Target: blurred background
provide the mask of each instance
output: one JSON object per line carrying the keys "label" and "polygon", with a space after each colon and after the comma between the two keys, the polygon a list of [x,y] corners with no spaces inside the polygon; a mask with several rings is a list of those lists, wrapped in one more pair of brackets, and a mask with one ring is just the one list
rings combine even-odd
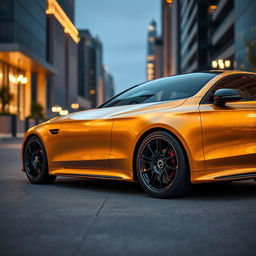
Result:
{"label": "blurred background", "polygon": [[183,73],[213,69],[234,69],[250,71],[256,71],[256,0],[133,0],[129,1],[111,0],[105,1],[97,0],[0,0],[0,136],[18,136],[23,134],[26,129],[49,118],[59,115],[66,115],[71,112],[93,108],[101,104],[116,94],[135,84],[160,77]]}

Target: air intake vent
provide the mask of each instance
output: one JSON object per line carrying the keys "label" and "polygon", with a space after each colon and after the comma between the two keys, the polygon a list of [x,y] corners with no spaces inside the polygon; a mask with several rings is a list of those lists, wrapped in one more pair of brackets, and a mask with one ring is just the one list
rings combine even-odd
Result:
{"label": "air intake vent", "polygon": [[51,129],[49,130],[51,134],[55,135],[58,134],[59,130],[60,129]]}

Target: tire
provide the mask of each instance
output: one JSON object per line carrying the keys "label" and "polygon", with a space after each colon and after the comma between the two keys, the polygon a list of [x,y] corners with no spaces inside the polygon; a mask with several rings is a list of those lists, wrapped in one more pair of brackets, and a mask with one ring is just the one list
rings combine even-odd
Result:
{"label": "tire", "polygon": [[144,139],[139,147],[136,158],[136,170],[138,179],[144,190],[154,197],[163,198],[174,198],[179,197],[187,193],[191,189],[190,177],[190,173],[187,161],[183,151],[178,141],[173,136],[166,132],[162,131],[157,131],[150,134]]}
{"label": "tire", "polygon": [[23,160],[24,164],[25,172],[29,180],[32,184],[46,184],[55,182],[56,176],[50,175],[48,173],[48,167],[46,151],[40,138],[36,136],[31,136],[26,143],[24,149]]}

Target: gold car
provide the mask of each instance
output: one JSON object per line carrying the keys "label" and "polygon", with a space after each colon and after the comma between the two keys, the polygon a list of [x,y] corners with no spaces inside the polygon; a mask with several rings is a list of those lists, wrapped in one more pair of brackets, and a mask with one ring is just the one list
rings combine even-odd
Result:
{"label": "gold car", "polygon": [[111,99],[98,108],[58,117],[29,129],[24,138],[22,151],[23,169],[31,183],[40,183],[53,182],[57,176],[79,177],[131,181],[138,181],[144,189],[152,195],[163,198],[180,196],[188,191],[192,183],[199,183],[256,178],[256,74],[247,72],[229,71],[208,71],[167,77],[143,83],[127,90]]}

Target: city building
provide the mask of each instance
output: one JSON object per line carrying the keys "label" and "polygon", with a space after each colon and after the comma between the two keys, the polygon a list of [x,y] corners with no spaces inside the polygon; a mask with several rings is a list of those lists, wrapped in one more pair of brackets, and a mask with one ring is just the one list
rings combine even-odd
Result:
{"label": "city building", "polygon": [[113,97],[115,92],[114,79],[112,75],[107,71],[105,70],[104,82],[105,86],[104,87],[105,89],[104,102],[108,100]]}
{"label": "city building", "polygon": [[234,34],[235,46],[235,68],[243,70],[250,70],[256,72],[256,14],[255,16],[256,10],[256,0],[242,0],[244,1],[235,0],[235,23],[234,30],[235,36]]}
{"label": "city building", "polygon": [[[95,85],[91,85],[91,82],[94,74],[90,71],[95,69],[94,68],[92,58],[92,51],[94,50],[93,43],[93,38],[90,33],[89,30],[79,30],[80,42],[79,41],[78,52],[79,52],[78,57],[78,102],[81,108],[84,109],[90,108],[92,104],[91,93],[95,92]],[[90,91],[92,86],[93,87],[93,91]]]}
{"label": "city building", "polygon": [[78,49],[79,53],[78,64],[79,67],[78,72],[79,81],[78,84],[78,88],[79,96],[78,101],[81,109],[86,109],[92,107],[96,107],[102,104],[106,100],[110,97],[112,97],[114,92],[113,78],[105,69],[103,62],[103,47],[101,42],[98,37],[93,37],[88,29],[80,29],[79,32],[80,40]]}
{"label": "city building", "polygon": [[50,0],[46,1],[36,0],[31,1],[27,0],[2,0],[0,3],[0,88],[4,87],[8,87],[12,97],[10,102],[7,107],[9,113],[16,114],[21,121],[32,114],[34,103],[41,106],[45,117],[50,117],[56,114],[52,112],[52,106],[57,105],[64,109],[71,110],[71,105],[77,101],[77,44],[79,41],[78,32],[74,25],[74,0]]}
{"label": "city building", "polygon": [[47,19],[47,61],[57,69],[57,74],[52,76],[48,76],[47,85],[47,117],[57,115],[52,112],[52,107],[56,105],[67,111],[73,111],[72,106],[77,106],[78,84],[78,79],[77,75],[78,65],[77,61],[78,55],[78,44],[79,40],[78,31],[74,25],[74,0],[63,0],[59,1],[53,0],[48,0],[47,11],[46,9]]}
{"label": "city building", "polygon": [[163,48],[163,41],[161,37],[157,37],[155,41],[155,46],[154,63],[154,79],[159,78],[163,76],[164,57]]}
{"label": "city building", "polygon": [[57,74],[57,69],[47,61],[47,24],[46,13],[47,5],[46,1],[35,0],[31,2],[20,0],[11,1],[9,0],[0,1],[0,87],[7,86],[13,98],[8,106],[8,112],[18,115],[19,119],[24,120],[25,117],[30,115],[31,111],[31,102],[37,100],[46,110],[46,84],[47,76]]}
{"label": "city building", "polygon": [[180,73],[185,73],[197,71],[204,70],[208,69],[208,42],[207,38],[208,30],[208,20],[207,1],[203,0],[195,0],[193,1],[185,0],[183,1],[179,1],[179,15],[178,13],[179,21],[179,38],[178,38],[180,46],[179,55],[179,69]]}
{"label": "city building", "polygon": [[236,0],[162,0],[162,57],[154,62],[161,62],[163,71],[162,76],[166,76],[174,74],[183,73],[213,69],[239,69],[251,71],[255,71],[256,61],[256,22],[255,17],[256,5],[256,1],[252,0],[246,0],[244,1]]}
{"label": "city building", "polygon": [[156,78],[155,69],[155,49],[156,51],[155,43],[157,39],[157,32],[156,23],[154,20],[149,24],[148,28],[147,41],[147,67],[146,72],[147,76],[147,80],[152,80]]}
{"label": "city building", "polygon": [[174,35],[174,34],[171,27],[172,27],[171,13],[172,1],[168,0],[169,1],[162,1],[162,14],[161,12],[162,20],[162,47],[162,66],[161,71],[162,73],[160,77],[163,76],[169,76],[173,73],[172,70],[171,60],[172,60],[171,42]]}
{"label": "city building", "polygon": [[210,46],[209,51],[209,61],[208,66],[212,68],[221,68],[219,69],[227,68],[234,69],[235,51],[235,42],[234,33],[235,19],[234,0],[226,0],[224,1],[217,1],[213,2],[209,1],[208,5],[209,21],[210,21],[209,28],[209,37],[208,41]]}

